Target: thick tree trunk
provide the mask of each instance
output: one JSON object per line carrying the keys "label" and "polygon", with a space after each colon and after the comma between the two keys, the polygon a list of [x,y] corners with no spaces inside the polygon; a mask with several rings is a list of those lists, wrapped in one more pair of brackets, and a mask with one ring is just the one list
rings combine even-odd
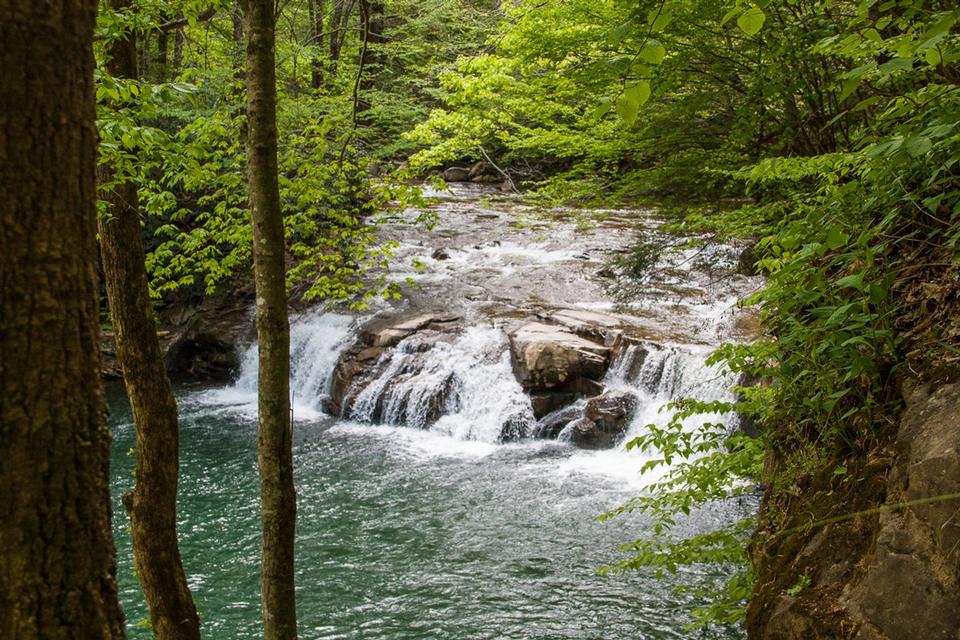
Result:
{"label": "thick tree trunk", "polygon": [[[178,545],[176,522],[176,504],[179,466],[178,409],[162,358],[148,288],[136,185],[124,181],[105,196],[109,206],[107,215],[99,224],[101,251],[107,291],[116,339],[118,359],[122,367],[136,427],[136,484],[129,505],[133,548],[137,572],[148,608],[155,637],[159,640],[200,640],[199,620],[185,577]],[[107,70],[116,77],[133,78],[137,71],[137,51],[135,37],[131,35],[110,45]],[[130,0],[109,0],[113,9],[129,9]],[[103,172],[104,181],[109,182],[112,177]]]}
{"label": "thick tree trunk", "polygon": [[100,379],[95,224],[95,127],[92,42],[97,3],[93,0],[0,0],[0,265],[0,579],[0,639],[102,640],[124,638],[123,615],[117,598],[115,550],[111,530],[109,475],[110,440]]}
{"label": "thick tree trunk", "polygon": [[254,247],[257,328],[259,345],[259,415],[258,458],[261,486],[261,505],[263,525],[261,579],[261,596],[264,613],[264,640],[289,640],[297,638],[294,581],[294,544],[296,501],[293,479],[289,387],[289,329],[286,303],[284,234],[278,182],[275,57],[275,21],[273,0],[247,0],[244,15],[244,29],[247,39],[247,108],[248,126],[246,149]]}

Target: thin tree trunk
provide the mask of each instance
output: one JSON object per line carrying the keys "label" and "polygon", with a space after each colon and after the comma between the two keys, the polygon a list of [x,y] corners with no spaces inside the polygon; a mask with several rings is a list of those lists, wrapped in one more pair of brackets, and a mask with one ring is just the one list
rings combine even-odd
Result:
{"label": "thin tree trunk", "polygon": [[261,597],[264,614],[264,640],[294,640],[297,636],[294,578],[294,545],[296,502],[293,478],[289,388],[289,328],[286,303],[284,234],[278,182],[275,57],[275,20],[273,0],[247,0],[244,15],[244,30],[246,34],[248,132],[246,146],[254,250],[257,328],[259,345],[259,412],[258,461],[260,472],[263,529],[261,577]]}
{"label": "thin tree trunk", "polygon": [[[323,0],[308,0],[308,9],[311,27],[311,45],[318,49],[323,47],[323,17],[324,5]],[[321,88],[322,78],[322,62],[315,53],[311,58],[311,85],[314,90]]]}
{"label": "thin tree trunk", "polygon": [[349,14],[345,9],[344,4],[345,0],[332,0],[333,4],[331,26],[330,42],[329,46],[330,74],[335,76],[340,55],[340,52],[344,36],[343,31],[345,24],[349,18]]}
{"label": "thin tree trunk", "polygon": [[355,109],[358,114],[362,114],[370,109],[371,105],[370,91],[375,85],[383,60],[383,55],[379,47],[386,41],[383,33],[384,25],[384,6],[380,1],[359,0],[361,20],[361,45],[359,57],[358,78],[358,94],[355,101]]}
{"label": "thin tree trunk", "polygon": [[[167,30],[161,30],[158,35],[157,46],[157,71],[156,76],[158,82],[165,82],[167,78],[167,74],[169,41]],[[169,16],[163,15],[160,21],[165,22],[169,21]]]}
{"label": "thin tree trunk", "polygon": [[0,639],[114,640],[124,638],[123,614],[118,601],[109,483],[110,439],[100,378],[95,223],[95,171],[97,135],[95,127],[92,42],[97,3],[93,0],[0,0],[0,265],[0,561]]}
{"label": "thin tree trunk", "polygon": [[[178,409],[164,366],[148,289],[136,186],[131,182],[122,182],[106,195],[108,213],[99,225],[101,254],[119,361],[122,367],[136,427],[136,485],[128,504],[135,562],[155,637],[159,640],[200,640],[199,620],[185,577],[177,540],[176,506],[179,465]],[[106,69],[117,78],[132,78],[137,72],[137,50],[134,34],[110,44]],[[109,0],[112,9],[129,9],[130,0]],[[102,175],[106,183],[112,178],[106,170]]]}
{"label": "thin tree trunk", "polygon": [[[182,26],[177,26],[174,35],[173,58],[173,71],[172,76],[176,77],[179,73],[182,63],[183,49],[185,42],[185,34]],[[183,18],[182,14],[178,14],[178,19]]]}

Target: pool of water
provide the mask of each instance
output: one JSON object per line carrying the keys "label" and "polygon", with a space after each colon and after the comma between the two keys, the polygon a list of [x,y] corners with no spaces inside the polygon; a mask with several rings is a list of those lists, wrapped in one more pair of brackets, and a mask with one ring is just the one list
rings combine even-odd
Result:
{"label": "pool of water", "polygon": [[[661,580],[648,573],[604,576],[596,568],[620,558],[616,546],[644,534],[647,525],[640,515],[600,523],[595,518],[639,490],[639,480],[621,456],[578,451],[565,444],[543,441],[504,445],[457,440],[441,434],[406,428],[363,426],[318,418],[296,422],[294,450],[298,494],[297,583],[300,636],[305,639],[601,639],[605,640],[689,638],[731,639],[744,637],[738,629],[687,629],[697,598],[674,591],[677,584],[697,584],[717,575],[717,567],[690,568]],[[199,609],[205,638],[239,640],[261,636],[258,576],[259,532],[255,423],[247,412],[212,408],[197,390],[181,389],[181,487],[179,507],[181,546],[187,575]],[[147,615],[133,570],[129,532],[119,498],[133,483],[133,427],[122,389],[112,389],[114,526],[118,549],[120,588],[131,638],[150,638]],[[716,506],[693,517],[687,527],[706,528],[730,519],[749,506]]]}

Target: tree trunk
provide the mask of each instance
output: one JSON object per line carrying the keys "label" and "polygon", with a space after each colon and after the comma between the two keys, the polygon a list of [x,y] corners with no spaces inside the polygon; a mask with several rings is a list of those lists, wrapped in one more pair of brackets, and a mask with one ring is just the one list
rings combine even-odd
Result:
{"label": "tree trunk", "polygon": [[275,21],[273,0],[247,0],[244,15],[244,30],[246,34],[248,132],[246,146],[254,251],[257,327],[259,346],[259,412],[258,461],[260,472],[263,529],[261,579],[261,596],[264,613],[264,640],[291,640],[297,638],[294,581],[294,544],[296,501],[293,479],[289,387],[289,330],[285,292],[284,234],[278,182],[275,57]]}
{"label": "tree trunk", "polygon": [[95,223],[95,171],[97,135],[95,127],[92,42],[97,3],[93,0],[0,0],[0,215],[0,563],[0,639],[102,640],[124,638],[123,616],[117,596],[115,549],[112,536],[109,480],[110,439],[100,378]]}
{"label": "tree trunk", "polygon": [[330,40],[329,48],[330,74],[335,76],[340,55],[341,46],[344,38],[345,24],[349,18],[349,12],[345,11],[344,0],[332,0],[333,5],[332,12]]}
{"label": "tree trunk", "polygon": [[[323,0],[309,0],[308,6],[311,28],[311,45],[318,49],[323,47]],[[318,56],[315,53],[311,58],[311,85],[314,90],[321,88],[322,78],[322,64]]]}
{"label": "tree trunk", "polygon": [[[155,637],[159,640],[200,640],[199,620],[184,574],[177,538],[176,506],[179,463],[178,415],[177,406],[163,362],[148,287],[136,185],[125,181],[106,194],[108,213],[99,225],[102,260],[119,361],[122,367],[136,427],[136,483],[129,506],[134,557],[138,575],[149,611]],[[109,45],[107,69],[116,78],[133,78],[137,71],[137,50],[134,34]],[[110,0],[111,9],[128,9],[131,0]],[[106,170],[101,176],[110,183],[111,177]]]}
{"label": "tree trunk", "polygon": [[361,46],[359,58],[359,76],[358,80],[359,90],[355,106],[356,112],[361,114],[369,110],[371,106],[370,90],[374,88],[383,60],[383,54],[379,47],[385,42],[384,31],[384,8],[383,3],[378,1],[360,0],[361,30]]}
{"label": "tree trunk", "polygon": [[[168,54],[168,46],[169,38],[166,30],[161,30],[158,35],[157,46],[157,71],[156,76],[159,83],[165,82],[167,78]],[[161,15],[161,22],[165,22],[169,21],[169,15]],[[116,3],[111,0],[111,5]],[[134,56],[136,52],[134,47]]]}

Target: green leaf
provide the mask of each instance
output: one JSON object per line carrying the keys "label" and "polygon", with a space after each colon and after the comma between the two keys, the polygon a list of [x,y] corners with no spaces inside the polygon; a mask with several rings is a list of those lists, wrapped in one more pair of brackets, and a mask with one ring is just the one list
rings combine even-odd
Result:
{"label": "green leaf", "polygon": [[624,93],[628,98],[639,106],[641,106],[647,102],[651,94],[651,90],[649,82],[645,80],[641,80],[626,89]]}
{"label": "green leaf", "polygon": [[942,61],[942,57],[940,52],[938,48],[928,48],[924,53],[925,61],[931,66],[938,66]]}
{"label": "green leaf", "polygon": [[672,15],[661,8],[649,11],[647,18],[652,32],[657,33],[663,31],[669,24],[672,20]]}
{"label": "green leaf", "polygon": [[904,145],[905,150],[913,157],[919,157],[924,155],[930,151],[932,147],[932,142],[927,136],[913,136],[906,141]]}
{"label": "green leaf", "polygon": [[664,59],[666,55],[665,47],[659,42],[655,40],[652,40],[644,45],[644,47],[640,52],[638,57],[645,62],[656,65],[660,64]]}
{"label": "green leaf", "polygon": [[757,7],[752,7],[738,17],[737,22],[740,29],[748,36],[752,36],[759,32],[763,25],[766,17],[763,11]]}
{"label": "green leaf", "polygon": [[827,233],[826,242],[827,247],[832,250],[835,250],[845,245],[849,238],[849,236],[842,231],[839,227],[834,226],[829,229]]}
{"label": "green leaf", "polygon": [[630,99],[626,94],[619,96],[616,105],[616,111],[622,120],[629,125],[631,125],[636,121],[639,110],[639,103]]}

